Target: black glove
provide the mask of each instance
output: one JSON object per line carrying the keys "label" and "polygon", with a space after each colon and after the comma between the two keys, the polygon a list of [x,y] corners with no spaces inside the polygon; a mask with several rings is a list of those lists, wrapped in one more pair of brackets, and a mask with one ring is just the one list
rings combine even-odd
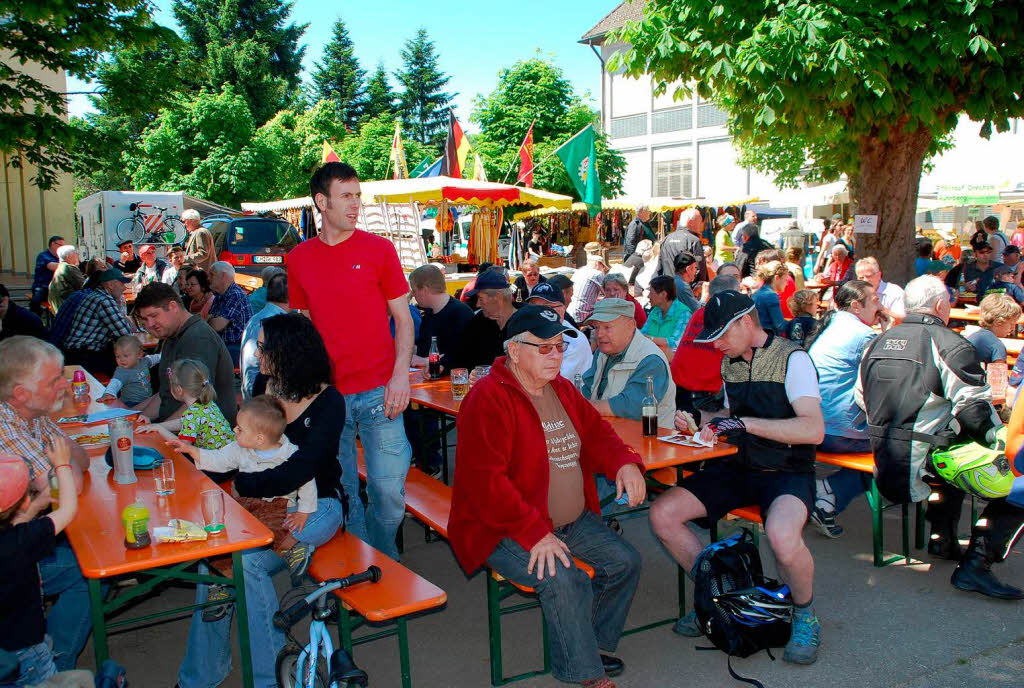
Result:
{"label": "black glove", "polygon": [[708,422],[707,426],[715,433],[716,437],[726,434],[738,433],[746,431],[746,426],[739,417],[721,417]]}

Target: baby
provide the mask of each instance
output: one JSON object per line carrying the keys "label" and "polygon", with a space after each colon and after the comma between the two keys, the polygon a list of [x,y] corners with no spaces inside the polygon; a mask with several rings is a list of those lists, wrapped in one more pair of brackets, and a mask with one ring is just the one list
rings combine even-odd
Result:
{"label": "baby", "polygon": [[103,394],[97,401],[104,403],[111,403],[120,395],[121,400],[127,407],[132,407],[143,402],[153,394],[150,371],[151,367],[160,362],[160,354],[145,355],[141,341],[135,335],[125,335],[117,339],[114,344],[114,350],[117,367]]}
{"label": "baby", "polygon": [[[276,399],[262,394],[244,403],[239,410],[235,429],[235,440],[218,449],[203,449],[179,440],[170,441],[173,447],[194,459],[197,467],[205,471],[225,472],[237,470],[243,473],[255,473],[279,466],[286,461],[297,448],[284,435],[286,424],[284,409]],[[276,550],[286,550],[282,555],[288,563],[293,582],[298,585],[308,569],[310,558],[316,547],[325,543],[330,538],[314,540],[305,537],[303,532],[309,515],[316,512],[318,494],[315,481],[311,480],[295,491],[276,497],[266,498],[267,502],[281,497],[287,500],[289,513],[284,524],[292,532],[274,544]]]}

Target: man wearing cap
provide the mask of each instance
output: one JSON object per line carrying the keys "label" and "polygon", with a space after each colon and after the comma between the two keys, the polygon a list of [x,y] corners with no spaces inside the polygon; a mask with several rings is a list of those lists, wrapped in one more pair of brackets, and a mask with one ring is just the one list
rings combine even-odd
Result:
{"label": "man wearing cap", "polygon": [[1020,248],[1014,244],[1010,244],[1003,252],[1002,257],[1003,264],[1012,268],[1014,272],[1014,280],[1020,287],[1021,283],[1022,266]]}
{"label": "man wearing cap", "polygon": [[116,367],[113,350],[113,342],[121,336],[133,334],[136,330],[125,314],[123,303],[124,284],[130,281],[119,269],[112,267],[94,276],[97,281],[96,286],[86,291],[85,295],[76,305],[67,331],[59,342],[59,346],[64,352],[68,364],[79,364],[93,373],[112,374]]}
{"label": "man wearing cap", "polygon": [[135,247],[131,240],[125,240],[116,245],[120,253],[119,259],[113,263],[113,267],[118,269],[123,273],[127,275],[133,274],[141,267],[142,263],[141,259],[135,255]]}
{"label": "man wearing cap", "polygon": [[155,245],[150,244],[140,246],[138,253],[141,264],[134,274],[133,281],[135,285],[143,286],[152,282],[164,281],[163,278],[164,273],[168,268],[168,264],[165,260],[157,258]]}
{"label": "man wearing cap", "polygon": [[47,243],[47,249],[39,253],[36,257],[31,295],[29,307],[31,312],[37,315],[42,315],[42,303],[48,299],[48,289],[54,272],[59,264],[58,250],[65,242],[64,238],[56,235],[50,237]]}
{"label": "man wearing cap", "polygon": [[1024,304],[1024,290],[1019,285],[1015,283],[1015,271],[1013,267],[1003,264],[993,269],[993,279],[983,295],[979,293],[978,300],[979,304],[984,297],[994,293],[1000,293],[1008,295],[1012,298],[1019,304]]}
{"label": "man wearing cap", "polygon": [[676,271],[675,265],[677,256],[684,251],[688,252],[697,258],[698,265],[696,278],[697,282],[708,282],[707,268],[704,260],[703,247],[700,237],[705,227],[705,222],[699,210],[695,208],[686,208],[679,216],[675,230],[669,234],[662,240],[660,250],[660,265],[658,274],[669,276],[675,275]]}
{"label": "man wearing cap", "polygon": [[[783,657],[786,661],[808,665],[816,659],[821,627],[812,609],[814,563],[801,534],[813,504],[815,448],[825,436],[816,372],[808,354],[796,344],[762,330],[753,300],[732,290],[713,295],[704,310],[704,327],[694,341],[698,343],[711,342],[723,353],[722,376],[725,389],[725,414],[712,417],[700,430],[701,439],[711,441],[722,435],[738,447],[737,455],[706,464],[705,468],[659,497],[649,513],[653,530],[676,561],[690,571],[703,545],[686,524],[699,518],[714,523],[735,508],[759,505],[782,580],[790,587],[795,605],[792,635]],[[692,637],[701,635],[692,612],[677,622],[675,632]]]}
{"label": "man wearing cap", "polygon": [[476,296],[479,309],[465,327],[455,359],[458,366],[470,370],[479,365],[491,365],[495,359],[503,354],[503,343],[507,338],[504,328],[518,306],[513,302],[508,279],[503,268],[493,267],[478,275],[474,286],[469,295]]}
{"label": "man wearing cap", "polygon": [[592,358],[590,348],[586,338],[582,336],[578,329],[565,321],[565,313],[566,307],[563,292],[547,283],[543,283],[536,286],[526,303],[529,304],[548,307],[558,313],[563,325],[578,334],[570,335],[567,330],[563,336],[567,347],[564,352],[560,371],[562,376],[571,381],[575,382],[577,374],[582,377],[590,367]]}
{"label": "man wearing cap", "polygon": [[[547,625],[552,672],[559,681],[581,683],[588,688],[615,688],[609,677],[624,671],[622,660],[601,653],[616,649],[638,581],[641,562],[637,549],[609,529],[600,518],[594,475],[600,473],[615,480],[617,495],[625,495],[631,507],[645,501],[642,458],[622,440],[559,372],[565,343],[563,336],[577,337],[551,308],[526,304],[507,323],[507,355],[496,359],[489,375],[476,382],[463,402],[457,420],[459,438],[449,526],[450,543],[462,568],[470,574],[485,564],[507,579],[536,589]],[[575,564],[574,556],[592,566],[596,572],[592,580]]]}
{"label": "man wearing cap", "polygon": [[647,377],[653,378],[656,397],[659,401],[658,412],[659,427],[672,428],[675,409],[675,386],[670,376],[668,359],[659,346],[637,330],[633,316],[633,304],[621,299],[607,298],[598,303],[591,317],[585,324],[593,326],[596,333],[597,349],[594,353],[591,367],[584,376],[583,393],[602,415],[640,420],[642,415],[642,402],[647,392]]}
{"label": "man wearing cap", "polygon": [[603,277],[609,270],[600,242],[589,242],[584,246],[587,258],[587,264],[583,267],[577,269],[572,277],[573,290],[572,297],[567,310],[576,323],[581,323],[587,319],[593,311],[598,298],[603,294],[602,287]]}
{"label": "man wearing cap", "polygon": [[991,283],[994,275],[995,268],[1002,266],[1001,262],[993,260],[994,251],[988,241],[987,235],[980,230],[972,236],[970,241],[974,256],[972,260],[967,261],[962,267],[962,276],[965,288],[977,294],[983,294]]}

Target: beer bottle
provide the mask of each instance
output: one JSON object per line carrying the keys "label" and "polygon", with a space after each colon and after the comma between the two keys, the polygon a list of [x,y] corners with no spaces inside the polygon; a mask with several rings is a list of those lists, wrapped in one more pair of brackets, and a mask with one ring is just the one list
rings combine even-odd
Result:
{"label": "beer bottle", "polygon": [[642,401],[642,430],[643,436],[652,437],[656,437],[658,430],[658,401],[655,395],[653,376],[647,376],[647,389],[646,394]]}
{"label": "beer bottle", "polygon": [[440,355],[436,336],[432,336],[428,357],[428,371],[430,380],[437,380],[441,378],[441,372]]}

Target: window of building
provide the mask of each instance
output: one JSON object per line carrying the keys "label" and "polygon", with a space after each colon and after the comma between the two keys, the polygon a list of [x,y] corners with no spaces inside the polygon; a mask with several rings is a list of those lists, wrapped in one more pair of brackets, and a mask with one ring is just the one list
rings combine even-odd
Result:
{"label": "window of building", "polygon": [[647,113],[631,116],[612,118],[610,124],[610,134],[612,138],[623,138],[637,136],[642,136],[647,134]]}
{"label": "window of building", "polygon": [[713,104],[702,104],[698,106],[697,125],[699,127],[724,126],[727,121],[727,117],[726,113]]}
{"label": "window of building", "polygon": [[654,162],[653,196],[663,196],[690,197],[692,193],[693,178],[692,159],[683,159]]}
{"label": "window of building", "polygon": [[657,134],[691,129],[693,125],[693,117],[692,106],[688,105],[682,107],[667,109],[654,112],[652,116],[652,133]]}

